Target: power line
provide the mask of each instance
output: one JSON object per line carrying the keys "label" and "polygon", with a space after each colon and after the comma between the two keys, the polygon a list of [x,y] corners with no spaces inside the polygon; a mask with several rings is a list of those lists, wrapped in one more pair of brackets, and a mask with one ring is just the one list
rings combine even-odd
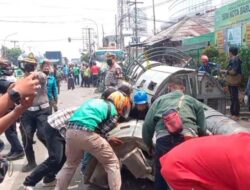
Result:
{"label": "power line", "polygon": [[[65,39],[57,39],[43,40],[15,40],[16,42],[27,43],[41,43],[54,42],[67,41],[66,37]],[[13,42],[13,40],[8,40],[0,39],[0,41]]]}

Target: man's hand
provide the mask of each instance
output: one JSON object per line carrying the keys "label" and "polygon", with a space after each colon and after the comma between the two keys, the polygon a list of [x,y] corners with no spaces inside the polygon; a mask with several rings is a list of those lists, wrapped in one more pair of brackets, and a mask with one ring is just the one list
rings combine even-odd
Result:
{"label": "man's hand", "polygon": [[116,137],[110,137],[108,140],[109,143],[114,146],[119,146],[125,143],[120,139]]}
{"label": "man's hand", "polygon": [[22,98],[24,97],[31,96],[35,95],[37,90],[41,87],[37,78],[37,73],[33,73],[28,76],[24,78],[19,80],[14,84],[13,89],[14,90],[20,93],[20,94]]}
{"label": "man's hand", "polygon": [[17,106],[16,106],[14,110],[20,114],[27,110],[30,106],[32,106],[35,95],[31,96],[29,96],[21,99],[20,104]]}

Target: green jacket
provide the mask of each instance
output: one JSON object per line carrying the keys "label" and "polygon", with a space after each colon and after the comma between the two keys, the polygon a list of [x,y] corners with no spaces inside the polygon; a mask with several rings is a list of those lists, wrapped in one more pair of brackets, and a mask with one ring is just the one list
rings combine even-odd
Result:
{"label": "green jacket", "polygon": [[[69,121],[71,123],[77,124],[77,125],[86,127],[87,128],[92,131],[95,131],[99,124],[107,118],[108,110],[108,105],[106,101],[101,99],[91,99],[89,100],[80,106],[80,108],[76,110],[70,118]],[[111,104],[111,116],[115,116],[118,114],[116,109],[112,102]]]}
{"label": "green jacket", "polygon": [[[162,120],[162,114],[166,111],[170,109],[176,109],[178,106],[181,97],[182,97],[183,93],[179,91],[175,91],[162,96],[157,99],[153,104],[149,110],[144,121],[142,134],[143,140],[147,146],[152,146],[152,139],[154,135],[154,132],[156,132],[156,139],[160,138],[164,136],[169,135],[168,131],[165,128],[164,124]],[[192,96],[185,95],[184,99],[180,107],[179,112],[183,121],[184,127],[183,133],[187,132],[190,127],[198,135],[198,127],[203,133],[205,130],[205,121],[204,110],[202,104],[197,100],[191,97]]]}

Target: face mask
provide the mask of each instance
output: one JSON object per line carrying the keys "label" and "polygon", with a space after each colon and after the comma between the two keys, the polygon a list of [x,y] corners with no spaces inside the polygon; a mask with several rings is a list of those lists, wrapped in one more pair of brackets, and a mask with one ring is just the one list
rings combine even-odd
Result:
{"label": "face mask", "polygon": [[112,59],[108,59],[107,62],[107,63],[110,67],[114,64],[113,63]]}
{"label": "face mask", "polygon": [[49,71],[42,71],[47,75],[49,75]]}
{"label": "face mask", "polygon": [[24,64],[24,71],[28,73],[35,71],[35,65],[33,64]]}

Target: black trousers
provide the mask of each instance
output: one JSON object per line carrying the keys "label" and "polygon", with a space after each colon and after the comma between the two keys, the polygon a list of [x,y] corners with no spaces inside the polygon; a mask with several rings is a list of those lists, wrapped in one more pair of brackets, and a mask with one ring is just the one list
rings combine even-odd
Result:
{"label": "black trousers", "polygon": [[184,141],[184,139],[183,135],[179,134],[175,135],[170,135],[159,138],[156,142],[155,153],[155,179],[154,190],[169,190],[169,188],[167,184],[161,174],[161,169],[160,158],[168,152],[173,148]]}
{"label": "black trousers", "polygon": [[51,114],[51,109],[49,106],[48,108],[37,111],[27,111],[22,115],[21,120],[21,131],[23,144],[26,156],[28,163],[34,163],[35,161],[35,156],[33,148],[34,138],[35,131],[39,140],[46,146],[46,144],[44,132],[46,125],[48,124],[47,121],[48,116]]}
{"label": "black trousers", "polygon": [[84,77],[84,86],[86,87],[90,87],[90,79],[91,81],[90,77]]}
{"label": "black trousers", "polygon": [[19,153],[23,152],[23,148],[18,138],[18,136],[16,128],[16,123],[12,124],[5,132],[5,135],[11,146],[10,153]]}
{"label": "black trousers", "polygon": [[232,116],[239,116],[240,114],[240,108],[239,97],[239,93],[238,86],[230,86],[228,87],[229,89],[231,102],[230,111]]}
{"label": "black trousers", "polygon": [[48,124],[45,128],[45,134],[47,146],[49,157],[42,163],[38,166],[36,168],[25,180],[24,183],[25,186],[34,186],[44,177],[51,178],[49,179],[54,179],[57,173],[60,171],[66,160],[65,151],[65,143],[64,138],[60,135],[59,131],[53,128]]}

